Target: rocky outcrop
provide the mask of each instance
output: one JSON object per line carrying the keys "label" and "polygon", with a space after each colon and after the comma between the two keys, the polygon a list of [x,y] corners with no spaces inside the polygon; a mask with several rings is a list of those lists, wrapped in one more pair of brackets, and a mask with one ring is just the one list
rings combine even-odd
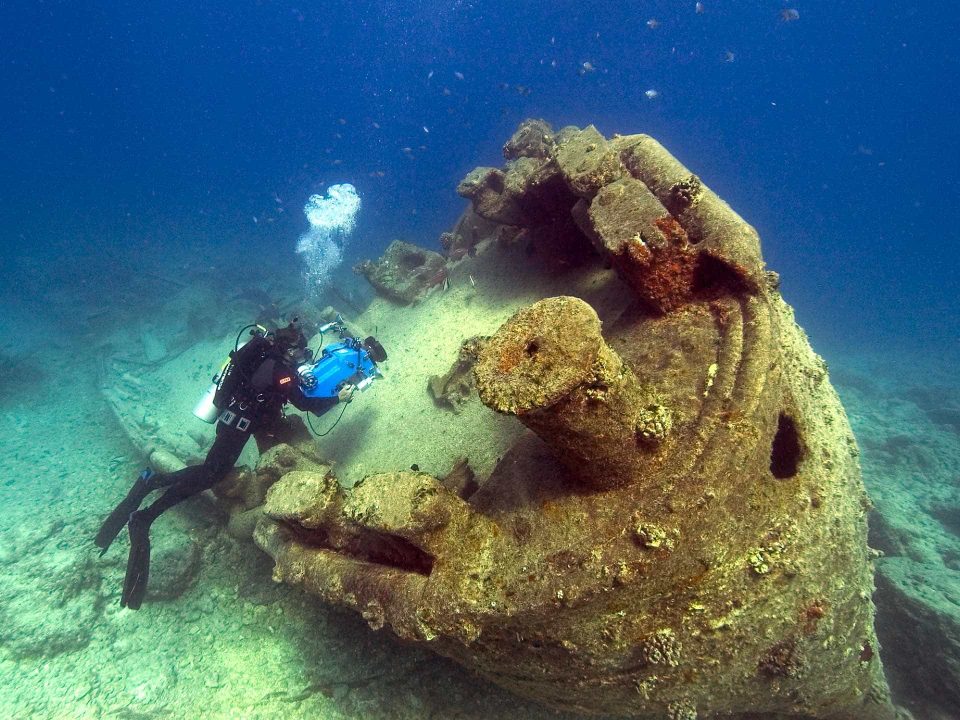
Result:
{"label": "rocky outcrop", "polygon": [[442,285],[446,278],[445,258],[437,253],[402,241],[396,240],[390,244],[382,257],[376,261],[367,260],[360,263],[354,268],[355,272],[365,277],[379,294],[403,305],[413,303],[431,288]]}
{"label": "rocky outcrop", "polygon": [[462,406],[475,390],[475,383],[473,369],[479,352],[484,342],[483,338],[474,337],[468,339],[462,343],[456,359],[447,372],[442,375],[433,375],[428,380],[428,389],[435,402],[442,407],[459,412]]}
{"label": "rocky outcrop", "polygon": [[956,682],[960,672],[960,571],[924,564],[905,557],[889,557],[878,561],[877,593],[883,600],[878,609],[877,629],[884,641],[884,647],[892,650],[887,657],[887,663],[900,682],[898,696],[908,697],[939,708],[953,717],[960,717],[960,688]]}

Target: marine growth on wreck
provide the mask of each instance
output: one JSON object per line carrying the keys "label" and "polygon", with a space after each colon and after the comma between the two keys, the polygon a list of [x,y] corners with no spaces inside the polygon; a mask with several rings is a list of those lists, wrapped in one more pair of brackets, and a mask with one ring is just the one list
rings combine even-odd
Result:
{"label": "marine growth on wreck", "polygon": [[472,204],[456,227],[442,238],[445,258],[404,244],[358,268],[399,312],[413,313],[457,282],[472,291],[503,272],[495,301],[510,311],[495,323],[462,323],[462,337],[446,338],[448,372],[427,376],[405,370],[434,412],[498,432],[504,451],[479,458],[452,433],[424,433],[419,440],[448,454],[453,472],[413,465],[370,468],[352,487],[308,440],[266,452],[233,501],[235,525],[275,559],[275,578],[360,613],[368,623],[461,663],[505,688],[553,707],[635,717],[892,718],[873,625],[873,566],[866,540],[867,499],[861,480],[856,443],[822,360],[814,353],[779,292],[777,275],[765,268],[756,231],[649,135],[603,137],[594,127],[554,130],[542,121],[526,121],[504,146],[504,168],[478,167],[457,188]]}

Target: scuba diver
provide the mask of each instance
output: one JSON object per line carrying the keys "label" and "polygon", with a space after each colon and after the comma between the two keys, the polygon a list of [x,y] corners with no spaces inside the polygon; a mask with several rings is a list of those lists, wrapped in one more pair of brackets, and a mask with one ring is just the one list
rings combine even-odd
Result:
{"label": "scuba diver", "polygon": [[[349,403],[357,390],[363,390],[380,374],[376,364],[387,359],[383,347],[372,336],[360,341],[348,335],[339,314],[337,320],[320,328],[321,340],[325,330],[338,329],[342,341],[324,349],[318,361],[311,364],[312,354],[295,318],[286,328],[270,332],[258,325],[248,325],[240,331],[229,358],[194,411],[203,420],[216,424],[216,437],[203,463],[169,473],[154,473],[148,468],[142,472],[126,496],[105,519],[94,541],[104,555],[125,525],[129,528],[130,549],[121,598],[121,607],[138,610],[145,596],[149,572],[150,553],[149,530],[152,523],[166,510],[222,481],[234,466],[250,436],[254,434],[261,452],[292,434],[282,410],[288,402],[301,411],[321,415],[339,403]],[[165,489],[159,498],[141,511],[140,505],[152,491]],[[241,346],[240,338],[250,328],[250,340]]]}

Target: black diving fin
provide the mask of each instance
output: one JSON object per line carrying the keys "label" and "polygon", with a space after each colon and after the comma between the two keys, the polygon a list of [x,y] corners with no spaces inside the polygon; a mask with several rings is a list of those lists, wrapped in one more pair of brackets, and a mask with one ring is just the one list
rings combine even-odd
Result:
{"label": "black diving fin", "polygon": [[138,513],[134,513],[130,517],[128,524],[130,539],[130,549],[120,605],[132,610],[140,609],[145,596],[149,577],[150,559],[149,523],[138,517]]}
{"label": "black diving fin", "polygon": [[144,469],[139,475],[137,480],[131,488],[127,495],[114,509],[103,522],[94,540],[94,544],[101,549],[100,556],[106,553],[112,543],[128,521],[130,514],[136,511],[144,499],[153,489],[150,479],[154,474],[150,469]]}

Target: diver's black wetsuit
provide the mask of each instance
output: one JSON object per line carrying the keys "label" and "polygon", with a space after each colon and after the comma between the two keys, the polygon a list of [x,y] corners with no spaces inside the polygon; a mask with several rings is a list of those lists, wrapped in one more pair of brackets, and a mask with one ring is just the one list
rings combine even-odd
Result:
{"label": "diver's black wetsuit", "polygon": [[[233,467],[251,434],[257,438],[261,451],[283,436],[285,429],[282,408],[288,401],[298,409],[321,415],[339,402],[337,398],[308,398],[303,395],[296,369],[278,344],[272,339],[256,336],[232,355],[232,361],[220,386],[215,403],[221,412],[216,423],[216,438],[203,463],[169,473],[140,476],[127,495],[104,522],[94,542],[105,552],[125,524],[129,524],[131,546],[121,605],[133,609],[139,608],[145,595],[149,566],[149,527],[161,513],[188,498],[212,487],[224,479]],[[167,488],[158,499],[143,510],[137,508],[153,490]]]}

